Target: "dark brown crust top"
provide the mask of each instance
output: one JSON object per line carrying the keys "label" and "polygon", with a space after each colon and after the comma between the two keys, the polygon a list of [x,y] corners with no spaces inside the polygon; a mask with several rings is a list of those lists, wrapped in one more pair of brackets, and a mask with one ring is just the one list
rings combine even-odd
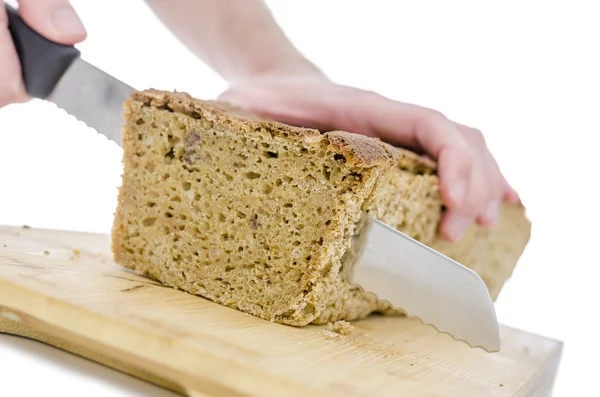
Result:
{"label": "dark brown crust top", "polygon": [[323,134],[328,138],[330,146],[335,152],[341,154],[352,162],[355,166],[362,167],[366,167],[374,165],[383,165],[392,163],[393,159],[380,141],[366,136],[342,131],[331,131]]}
{"label": "dark brown crust top", "polygon": [[196,118],[198,113],[204,112],[209,113],[213,113],[216,115],[227,115],[231,117],[253,121],[266,121],[258,115],[228,103],[217,101],[195,99],[186,92],[171,92],[153,89],[148,89],[141,91],[134,91],[131,96],[131,99],[138,101],[150,106],[172,110]]}
{"label": "dark brown crust top", "polygon": [[254,113],[225,102],[197,99],[184,92],[172,92],[153,89],[148,89],[141,91],[134,91],[129,99],[154,107],[180,113],[196,118],[204,117],[209,120],[214,121],[239,123],[243,127],[254,129],[264,129],[270,132],[284,135],[314,143],[327,140],[332,150],[346,157],[347,161],[354,166],[365,168],[393,163],[397,164],[400,168],[411,172],[428,174],[435,173],[436,167],[434,162],[407,150],[390,146],[377,139],[358,134],[342,131],[333,131],[322,134],[317,129],[290,126],[282,123],[265,119]]}
{"label": "dark brown crust top", "polygon": [[436,174],[437,170],[437,165],[434,161],[403,148],[395,147],[386,143],[388,149],[394,158],[394,162],[402,169],[408,171],[418,174]]}

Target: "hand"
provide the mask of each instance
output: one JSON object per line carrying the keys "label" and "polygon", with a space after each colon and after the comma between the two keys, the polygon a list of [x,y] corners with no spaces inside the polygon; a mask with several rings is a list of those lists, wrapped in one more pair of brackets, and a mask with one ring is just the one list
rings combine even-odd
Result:
{"label": "hand", "polygon": [[[19,5],[19,12],[25,23],[48,39],[62,44],[73,45],[85,39],[86,32],[78,16],[67,0],[20,0]],[[20,63],[8,27],[8,19],[4,2],[0,7],[0,108],[11,103],[23,102],[29,99],[22,81]]]}
{"label": "hand", "polygon": [[274,120],[293,125],[317,128],[323,131],[342,130],[379,138],[388,143],[413,150],[437,160],[441,195],[447,209],[440,226],[441,235],[449,241],[459,241],[473,221],[484,227],[492,227],[499,214],[502,201],[519,203],[519,197],[502,175],[481,134],[478,130],[451,121],[437,111],[391,100],[371,92],[335,84],[319,73],[294,74],[272,73],[254,77],[250,80],[236,81],[231,88],[221,95],[220,99],[239,105]]}

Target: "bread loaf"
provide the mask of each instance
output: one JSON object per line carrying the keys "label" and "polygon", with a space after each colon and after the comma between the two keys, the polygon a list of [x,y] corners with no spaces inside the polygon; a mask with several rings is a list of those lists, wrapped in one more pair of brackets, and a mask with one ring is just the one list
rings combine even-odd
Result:
{"label": "bread loaf", "polygon": [[511,273],[529,238],[530,226],[522,206],[505,204],[498,224],[491,231],[473,225],[462,242],[447,245],[438,235],[438,226],[443,210],[434,163],[409,152],[361,135],[338,131],[323,133],[313,129],[293,127],[270,121],[223,103],[197,100],[186,94],[147,90],[133,93],[125,105],[124,148],[124,168],[112,234],[113,253],[117,263],[165,284],[269,320],[297,326],[341,320],[353,321],[374,312],[390,312],[389,307],[347,280],[342,261],[363,214],[368,213],[475,270],[485,281],[494,300]]}

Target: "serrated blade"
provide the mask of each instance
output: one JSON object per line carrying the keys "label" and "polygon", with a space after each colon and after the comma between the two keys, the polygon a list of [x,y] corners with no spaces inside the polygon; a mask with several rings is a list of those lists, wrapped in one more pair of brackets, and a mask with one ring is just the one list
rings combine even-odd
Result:
{"label": "serrated blade", "polygon": [[366,291],[374,293],[379,299],[387,301],[395,308],[404,311],[408,316],[420,319],[424,324],[431,325],[441,332],[449,334],[456,340],[465,342],[472,347],[479,347],[489,352],[499,352],[501,344],[497,319],[493,303],[486,286],[478,274],[466,267],[370,216],[365,214],[359,233],[355,238],[352,248],[344,259],[345,267],[351,269],[349,276],[351,282],[358,285]]}
{"label": "serrated blade", "polygon": [[78,57],[72,64],[62,77],[51,94],[47,99],[107,137],[121,146],[123,118],[123,104],[130,95],[134,89]]}

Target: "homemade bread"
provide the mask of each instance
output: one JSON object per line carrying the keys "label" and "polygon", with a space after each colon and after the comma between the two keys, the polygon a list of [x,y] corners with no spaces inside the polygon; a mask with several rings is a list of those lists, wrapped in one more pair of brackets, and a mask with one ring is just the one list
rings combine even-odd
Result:
{"label": "homemade bread", "polygon": [[529,238],[530,227],[522,206],[504,204],[501,220],[491,231],[473,226],[462,241],[453,245],[445,243],[438,235],[437,228],[444,207],[439,195],[435,164],[410,152],[392,147],[372,138],[340,131],[321,133],[315,129],[298,128],[262,119],[255,115],[219,102],[197,100],[186,94],[147,90],[134,93],[125,104],[124,151],[124,169],[112,235],[115,260],[124,266],[168,285],[269,320],[295,325],[359,319],[375,311],[391,312],[385,304],[346,280],[342,262],[363,213],[368,212],[397,229],[440,251],[478,272],[486,283],[494,300],[511,273]]}

